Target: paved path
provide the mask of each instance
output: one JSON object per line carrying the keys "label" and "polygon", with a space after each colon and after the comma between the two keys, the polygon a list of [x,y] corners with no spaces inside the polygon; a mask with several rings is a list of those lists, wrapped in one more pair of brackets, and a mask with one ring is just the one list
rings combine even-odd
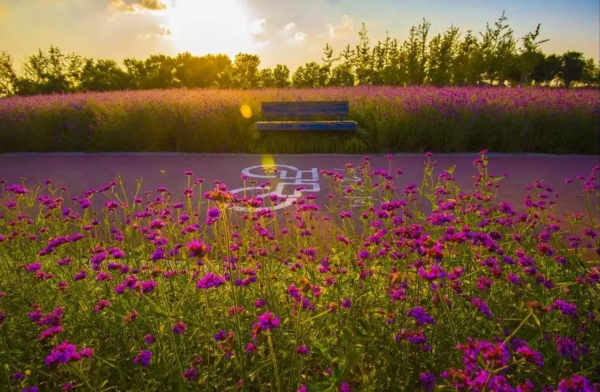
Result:
{"label": "paved path", "polygon": [[[68,186],[72,195],[99,186],[115,178],[116,173],[122,173],[127,189],[134,191],[136,179],[143,178],[142,190],[153,190],[158,186],[166,186],[178,192],[185,187],[187,179],[183,174],[184,170],[194,170],[194,177],[203,177],[208,182],[218,179],[224,181],[230,189],[239,189],[242,185],[240,175],[244,169],[252,176],[262,174],[258,168],[265,161],[287,166],[278,169],[287,171],[279,182],[293,184],[281,186],[282,193],[292,195],[297,184],[304,184],[307,193],[314,193],[323,198],[327,193],[326,179],[313,175],[323,169],[343,169],[347,161],[357,165],[363,160],[363,155],[276,155],[268,157],[257,155],[157,154],[0,154],[0,179],[6,179],[11,183],[19,182],[20,177],[26,177],[28,185],[50,178],[56,183]],[[510,176],[500,182],[499,198],[510,202],[516,207],[521,207],[526,193],[525,186],[537,179],[553,187],[560,196],[557,212],[572,211],[585,211],[584,197],[579,196],[582,186],[577,182],[566,186],[564,179],[581,174],[587,176],[595,165],[600,164],[600,158],[591,156],[512,155],[490,154],[489,172],[498,175],[505,171]],[[433,156],[437,160],[436,175],[450,164],[456,164],[455,177],[460,188],[468,191],[473,189],[471,177],[478,173],[472,163],[478,154],[444,154]],[[412,182],[421,184],[424,155],[394,155],[392,167],[404,169],[400,187]],[[388,161],[385,155],[372,155],[370,159],[373,168],[388,169]],[[255,178],[259,182],[267,179]],[[208,183],[204,189],[213,185]]]}

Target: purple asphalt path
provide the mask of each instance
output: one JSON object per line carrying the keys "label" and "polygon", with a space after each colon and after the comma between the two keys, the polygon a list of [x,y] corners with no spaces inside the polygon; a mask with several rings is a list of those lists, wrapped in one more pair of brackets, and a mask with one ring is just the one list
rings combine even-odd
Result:
{"label": "purple asphalt path", "polygon": [[[12,183],[20,182],[21,177],[26,177],[26,183],[30,185],[42,182],[46,179],[52,179],[54,183],[67,186],[72,194],[79,194],[85,190],[97,187],[115,178],[117,173],[121,174],[128,190],[135,191],[136,179],[143,179],[142,190],[153,190],[158,186],[166,186],[172,191],[178,192],[186,186],[187,178],[183,173],[186,169],[194,171],[194,178],[203,177],[206,181],[205,190],[213,188],[211,182],[216,179],[222,180],[231,189],[242,187],[241,173],[243,169],[261,164],[265,157],[260,155],[178,154],[165,153],[149,154],[112,154],[0,154],[0,179],[5,179]],[[586,211],[585,199],[580,196],[582,187],[577,180],[573,184],[565,185],[564,178],[580,175],[587,176],[595,165],[600,163],[600,157],[585,156],[520,155],[489,154],[489,172],[499,176],[503,172],[508,173],[508,177],[502,180],[498,195],[501,200],[509,201],[516,207],[521,207],[526,193],[525,186],[537,179],[554,188],[560,196],[556,213]],[[272,155],[272,159],[276,165],[288,165],[304,171],[343,169],[346,163],[359,164],[363,159],[363,155]],[[461,189],[468,191],[473,189],[471,177],[478,173],[472,163],[478,154],[443,154],[432,156],[436,161],[436,175],[450,164],[456,165],[455,176]],[[403,154],[393,156],[392,169],[401,168],[404,173],[399,184],[401,189],[408,183],[421,183],[425,158],[423,155]],[[388,170],[388,161],[385,155],[370,155],[371,167]],[[319,175],[320,192],[313,192],[323,199],[328,192],[326,179]],[[311,176],[308,171],[298,177],[305,180]],[[287,168],[288,176],[294,176],[294,169]],[[267,179],[255,178],[259,183]],[[254,168],[250,173],[261,173]]]}

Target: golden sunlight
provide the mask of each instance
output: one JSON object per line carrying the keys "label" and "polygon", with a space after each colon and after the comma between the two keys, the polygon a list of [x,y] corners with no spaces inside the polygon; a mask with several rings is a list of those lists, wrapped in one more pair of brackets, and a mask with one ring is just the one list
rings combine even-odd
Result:
{"label": "golden sunlight", "polygon": [[178,52],[186,51],[196,55],[224,53],[233,58],[237,53],[249,50],[252,44],[252,38],[250,34],[250,23],[243,7],[238,0],[176,0],[166,11],[167,27],[172,35],[169,37]]}

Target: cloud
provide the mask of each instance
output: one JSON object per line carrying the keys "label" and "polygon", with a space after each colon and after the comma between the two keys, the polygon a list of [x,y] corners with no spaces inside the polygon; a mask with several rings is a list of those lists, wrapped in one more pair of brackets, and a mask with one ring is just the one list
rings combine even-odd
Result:
{"label": "cloud", "polygon": [[110,0],[108,3],[108,8],[116,10],[122,12],[130,12],[153,11],[158,11],[166,9],[166,5],[160,0],[144,0],[133,2],[122,0]]}
{"label": "cloud", "polygon": [[166,9],[166,5],[159,0],[143,0],[141,1],[143,2],[139,3],[141,7],[150,10],[162,10]]}
{"label": "cloud", "polygon": [[285,31],[289,31],[295,29],[297,27],[295,23],[293,22],[291,22],[287,24],[283,29]]}
{"label": "cloud", "polygon": [[263,18],[264,19],[258,19],[253,22],[249,30],[250,34],[255,35],[260,35],[266,33],[266,30],[264,26],[266,22],[267,21]]}
{"label": "cloud", "polygon": [[353,20],[347,15],[343,15],[341,19],[342,19],[341,23],[337,25],[333,25],[332,23],[328,23],[327,25],[329,32],[330,37],[337,37],[344,36],[353,31],[354,27],[353,24]]}
{"label": "cloud", "polygon": [[302,32],[296,32],[294,36],[294,40],[298,42],[302,42],[306,40],[307,36],[308,35]]}

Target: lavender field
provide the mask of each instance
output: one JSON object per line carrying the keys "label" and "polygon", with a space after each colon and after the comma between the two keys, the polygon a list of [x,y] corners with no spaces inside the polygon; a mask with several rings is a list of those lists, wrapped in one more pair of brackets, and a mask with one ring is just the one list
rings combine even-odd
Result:
{"label": "lavender field", "polygon": [[[452,168],[435,168],[435,155],[426,153],[421,184],[403,182],[403,171],[389,155],[387,167],[373,167],[368,157],[347,164],[344,170],[321,170],[328,194],[324,201],[307,194],[282,213],[274,211],[281,198],[262,198],[255,192],[236,198],[222,181],[197,178],[191,170],[179,174],[188,181],[184,189],[147,188],[140,182],[133,198],[120,177],[76,195],[50,178],[41,184],[0,182],[0,336],[0,390],[205,390],[350,391],[354,390],[597,391],[600,381],[600,352],[599,165],[565,182],[586,201],[587,211],[557,215],[554,208],[561,202],[552,185],[536,180],[526,187],[523,205],[513,205],[496,197],[505,174],[489,172],[486,150],[473,161],[473,192],[460,191]],[[98,111],[101,106],[108,124],[127,115],[131,102],[123,101],[111,108],[107,101],[127,96],[114,94],[99,102],[96,96],[85,96]],[[58,106],[69,113],[83,96],[45,100],[38,113],[58,114]],[[233,113],[233,99],[225,93],[212,96],[216,111]],[[144,102],[149,107],[162,99],[176,99],[174,93],[154,92]],[[388,109],[367,106],[373,98],[359,97],[352,102],[363,110],[375,112]],[[354,207],[345,195],[359,192],[367,203]],[[191,102],[183,100],[176,110],[192,110]],[[26,114],[31,101],[15,101]],[[577,110],[592,104],[582,98]],[[344,178],[360,178],[350,185]]]}
{"label": "lavender field", "polygon": [[[344,88],[241,90],[157,90],[6,98],[0,100],[0,152],[89,151],[173,151],[196,152],[283,153],[352,153],[379,152],[475,152],[485,148],[498,152],[522,152],[600,154],[600,97],[595,89],[499,88],[371,87],[365,86]],[[312,134],[258,134],[252,125],[261,119],[260,102],[281,100],[350,100],[350,119],[358,122],[361,131],[355,134],[334,135]]]}

